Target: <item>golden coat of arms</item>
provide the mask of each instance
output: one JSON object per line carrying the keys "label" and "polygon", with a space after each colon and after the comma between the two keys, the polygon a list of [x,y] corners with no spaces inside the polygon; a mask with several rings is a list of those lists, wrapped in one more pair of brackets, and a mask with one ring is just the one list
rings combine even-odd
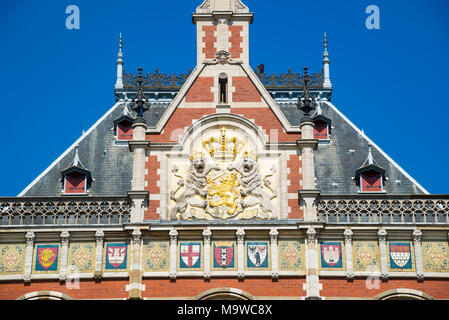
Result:
{"label": "golden coat of arms", "polygon": [[176,203],[170,214],[171,219],[204,219],[208,220],[215,219],[249,219],[254,218],[269,219],[273,210],[271,202],[275,195],[270,186],[269,178],[274,174],[274,170],[262,179],[259,170],[257,155],[252,151],[246,151],[242,152],[246,145],[245,141],[234,137],[228,137],[225,128],[221,128],[219,136],[214,136],[202,142],[203,151],[194,151],[190,158],[190,163],[186,179],[179,174],[176,166],[172,170],[174,176],[178,178],[176,190],[170,191],[170,199]]}

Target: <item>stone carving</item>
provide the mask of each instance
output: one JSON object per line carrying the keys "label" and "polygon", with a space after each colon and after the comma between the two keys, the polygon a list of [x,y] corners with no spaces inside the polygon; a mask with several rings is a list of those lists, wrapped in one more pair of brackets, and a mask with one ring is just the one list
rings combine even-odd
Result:
{"label": "stone carving", "polygon": [[221,128],[219,136],[212,136],[202,141],[201,146],[205,153],[196,151],[191,155],[186,182],[182,175],[178,173],[179,169],[175,165],[171,171],[177,179],[177,188],[170,192],[170,199],[176,203],[170,211],[170,219],[200,219],[204,220],[219,219],[270,219],[274,208],[272,202],[276,195],[272,188],[270,178],[276,173],[273,166],[269,174],[261,176],[257,155],[251,150],[242,152],[247,143],[243,139],[227,135],[226,128]]}
{"label": "stone carving", "polygon": [[274,171],[272,167],[272,173],[264,177],[263,181],[265,186],[273,193],[269,195],[262,191],[262,180],[257,162],[257,156],[252,155],[249,153],[245,153],[242,164],[241,171],[241,182],[242,188],[241,192],[242,200],[241,204],[243,208],[254,207],[252,206],[260,205],[262,212],[259,217],[270,219],[273,209],[270,201],[276,196],[270,187],[270,183],[268,177],[273,175]]}
{"label": "stone carving", "polygon": [[214,166],[208,165],[202,155],[202,154],[198,157],[191,156],[191,163],[189,167],[187,180],[185,184],[186,188],[185,192],[181,194],[179,198],[175,198],[175,195],[182,186],[184,186],[184,179],[175,173],[179,170],[175,166],[172,170],[176,177],[180,178],[178,181],[178,188],[170,193],[170,199],[177,203],[173,209],[171,215],[171,219],[176,219],[180,220],[182,216],[185,219],[189,217],[185,216],[188,204],[189,206],[199,208],[206,208],[207,204],[208,204],[206,198],[208,194],[208,191],[204,189],[207,184],[207,174],[213,169],[217,168]]}

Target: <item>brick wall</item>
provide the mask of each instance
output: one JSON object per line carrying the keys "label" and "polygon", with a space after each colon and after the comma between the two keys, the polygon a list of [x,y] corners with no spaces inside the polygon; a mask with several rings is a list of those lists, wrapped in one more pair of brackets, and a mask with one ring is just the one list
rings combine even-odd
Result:
{"label": "brick wall", "polygon": [[[160,188],[158,184],[160,177],[158,173],[158,169],[160,168],[160,163],[157,156],[153,155],[148,157],[148,161],[146,161],[145,167],[148,171],[148,175],[145,178],[148,183],[147,187],[145,187],[145,190],[149,191],[150,195],[153,194],[160,194]],[[157,210],[160,206],[160,200],[150,200],[147,210],[145,211],[144,218],[146,220],[159,220],[160,216]]]}
{"label": "brick wall", "polygon": [[234,26],[229,26],[230,35],[229,37],[229,41],[231,44],[230,50],[229,50],[231,54],[231,58],[235,59],[239,59],[241,56],[242,51],[243,53],[242,44],[243,39],[240,35],[243,29],[243,26],[233,25]]}
{"label": "brick wall", "polygon": [[320,291],[320,296],[333,297],[371,297],[371,298],[388,290],[401,288],[406,289],[411,289],[423,292],[437,299],[449,299],[449,282],[446,280],[424,280],[422,283],[412,279],[391,279],[386,282],[380,281],[379,289],[368,289],[366,285],[366,279],[356,279],[351,282],[349,282],[340,278],[320,278],[320,282],[324,289]]}
{"label": "brick wall", "polygon": [[210,90],[214,85],[214,77],[198,77],[190,88],[185,97],[185,102],[214,102],[214,93]]}
{"label": "brick wall", "polygon": [[[290,157],[287,161],[287,168],[289,169],[289,173],[287,177],[289,184],[287,191],[288,193],[292,193],[297,194],[298,190],[303,188],[300,185],[300,180],[302,179],[302,175],[299,172],[299,170],[302,165],[302,161],[300,161],[298,155],[290,155]],[[288,199],[288,206],[290,209],[288,216],[289,219],[303,219],[303,212],[299,205],[298,199]]]}
{"label": "brick wall", "polygon": [[262,98],[261,94],[248,77],[243,76],[241,77],[232,77],[232,85],[235,89],[235,91],[232,95],[232,102],[261,102]]}
{"label": "brick wall", "polygon": [[203,53],[205,54],[205,58],[208,59],[213,59],[216,51],[216,49],[214,45],[217,40],[216,36],[214,34],[217,30],[216,26],[203,26],[202,29],[204,31],[205,35],[203,38],[204,47],[203,48]]}
{"label": "brick wall", "polygon": [[144,279],[142,283],[146,285],[146,290],[143,295],[145,297],[194,297],[202,292],[210,289],[222,287],[240,289],[254,296],[304,296],[303,284],[305,283],[305,278],[281,278],[278,282],[274,282],[269,278],[250,278],[240,281],[234,278],[218,279],[213,279],[206,281],[202,279],[186,278],[181,278],[173,282],[168,279],[152,279]]}
{"label": "brick wall", "polygon": [[39,291],[54,291],[63,293],[74,299],[120,299],[127,298],[126,285],[128,284],[128,280],[119,279],[121,280],[103,280],[100,282],[96,282],[89,280],[80,280],[79,289],[68,289],[64,283],[62,284],[58,281],[37,281],[33,280],[30,284],[25,284],[22,282],[6,282],[0,283],[0,300],[11,300],[16,299],[28,293]]}

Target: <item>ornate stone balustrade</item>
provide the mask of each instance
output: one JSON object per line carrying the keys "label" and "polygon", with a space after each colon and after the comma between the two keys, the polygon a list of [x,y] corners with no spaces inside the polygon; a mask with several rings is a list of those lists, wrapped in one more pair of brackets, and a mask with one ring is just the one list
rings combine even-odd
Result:
{"label": "ornate stone balustrade", "polygon": [[[188,73],[174,74],[159,73],[158,69],[156,69],[155,73],[148,73],[143,76],[143,84],[146,89],[161,90],[179,90],[185,82],[192,71],[190,69]],[[259,73],[258,69],[255,70],[256,74],[260,80],[265,86],[268,89],[302,89],[303,85],[303,75],[299,73],[292,73],[290,68],[287,73],[273,74]],[[137,89],[137,76],[132,73],[124,73],[123,76],[124,89]],[[313,89],[322,88],[323,78],[322,73],[314,73],[309,75],[310,77],[310,88]]]}
{"label": "ornate stone balustrade", "polygon": [[319,200],[317,205],[319,218],[324,222],[329,223],[426,223],[449,224],[449,195],[345,195],[322,195]]}
{"label": "ornate stone balustrade", "polygon": [[64,225],[87,224],[120,224],[129,222],[130,218],[130,204],[127,198],[111,197],[55,197],[53,198],[0,198],[0,227],[4,226],[19,225]]}

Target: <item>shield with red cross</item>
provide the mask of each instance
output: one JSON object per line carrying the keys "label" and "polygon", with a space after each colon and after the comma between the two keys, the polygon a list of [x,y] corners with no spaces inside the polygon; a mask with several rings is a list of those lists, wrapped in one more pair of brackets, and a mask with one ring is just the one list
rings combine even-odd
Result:
{"label": "shield with red cross", "polygon": [[180,266],[179,264],[180,269],[186,269],[201,268],[201,242],[181,242],[180,245]]}

